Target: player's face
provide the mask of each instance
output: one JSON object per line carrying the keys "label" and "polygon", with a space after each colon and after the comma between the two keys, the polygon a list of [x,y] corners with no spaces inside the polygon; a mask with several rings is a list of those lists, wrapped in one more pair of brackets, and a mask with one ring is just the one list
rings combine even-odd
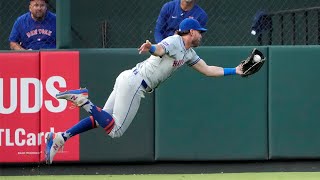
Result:
{"label": "player's face", "polygon": [[31,0],[29,7],[29,11],[31,12],[32,16],[35,20],[42,20],[44,18],[47,8],[46,4],[44,0],[33,0],[32,2]]}
{"label": "player's face", "polygon": [[193,31],[192,34],[193,38],[192,43],[192,47],[198,47],[199,46],[201,42],[202,36],[201,32],[196,30],[191,30]]}

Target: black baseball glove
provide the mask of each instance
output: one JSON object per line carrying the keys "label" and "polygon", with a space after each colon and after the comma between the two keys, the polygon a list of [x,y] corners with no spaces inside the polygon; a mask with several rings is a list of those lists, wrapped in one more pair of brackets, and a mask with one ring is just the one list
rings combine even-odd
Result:
{"label": "black baseball glove", "polygon": [[265,57],[262,52],[254,48],[253,50],[247,59],[242,61],[241,62],[243,74],[240,76],[245,77],[246,77],[251,75],[259,71],[260,69],[263,65],[265,61]]}

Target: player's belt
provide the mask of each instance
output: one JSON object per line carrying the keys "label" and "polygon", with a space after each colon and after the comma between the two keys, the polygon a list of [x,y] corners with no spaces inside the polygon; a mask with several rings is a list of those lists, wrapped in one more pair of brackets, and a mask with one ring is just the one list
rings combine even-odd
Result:
{"label": "player's belt", "polygon": [[[153,89],[150,88],[145,81],[146,80],[142,80],[141,84],[142,86],[146,91],[146,92],[150,93],[153,92]],[[138,74],[138,69],[134,68],[133,71],[133,72],[135,75]]]}
{"label": "player's belt", "polygon": [[142,88],[143,86],[147,93],[148,92],[149,93],[153,92],[153,89],[150,88],[145,81],[146,80],[142,80],[141,84],[142,86]]}

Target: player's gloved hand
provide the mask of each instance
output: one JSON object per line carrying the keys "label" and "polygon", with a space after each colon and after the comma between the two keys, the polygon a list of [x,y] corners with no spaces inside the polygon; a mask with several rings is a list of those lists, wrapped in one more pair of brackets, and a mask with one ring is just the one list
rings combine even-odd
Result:
{"label": "player's gloved hand", "polygon": [[262,52],[254,48],[247,59],[242,61],[241,62],[239,66],[241,66],[242,73],[241,75],[242,77],[246,77],[251,75],[257,73],[263,65],[266,59]]}

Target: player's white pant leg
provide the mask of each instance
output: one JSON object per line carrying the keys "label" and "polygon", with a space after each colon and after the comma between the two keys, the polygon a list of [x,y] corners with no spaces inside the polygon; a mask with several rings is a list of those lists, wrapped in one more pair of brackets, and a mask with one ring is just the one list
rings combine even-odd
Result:
{"label": "player's white pant leg", "polygon": [[116,92],[117,91],[113,90],[107,100],[103,108],[103,110],[107,112],[111,115],[113,114],[113,109],[115,101],[115,96]]}
{"label": "player's white pant leg", "polygon": [[115,99],[113,109],[113,113],[112,115],[114,119],[115,123],[113,130],[109,134],[112,138],[122,136],[129,126],[134,118],[138,110],[140,105],[141,97],[144,97],[144,93],[141,86],[142,78],[141,76],[133,74],[132,70],[128,70],[121,73],[117,79],[114,90],[115,92]]}
{"label": "player's white pant leg", "polygon": [[115,101],[116,93],[117,91],[116,90],[119,83],[118,84],[119,78],[120,80],[122,76],[122,72],[116,79],[113,89],[113,90],[109,96],[103,108],[103,110],[107,112],[111,115],[113,114],[113,110]]}

